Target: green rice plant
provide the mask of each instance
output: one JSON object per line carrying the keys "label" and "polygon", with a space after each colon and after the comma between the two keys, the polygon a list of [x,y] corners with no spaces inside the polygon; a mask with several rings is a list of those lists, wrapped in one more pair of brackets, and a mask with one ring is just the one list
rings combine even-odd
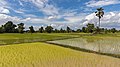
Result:
{"label": "green rice plant", "polygon": [[13,33],[9,34],[0,34],[0,45],[5,45],[10,44],[8,45],[12,44],[16,43],[14,44],[20,43],[24,43],[35,42],[46,41],[57,40],[62,39],[66,39],[71,38],[78,37],[78,35],[76,35],[68,34],[70,35],[61,33],[56,34],[54,33],[50,34],[46,33],[40,33],[28,34],[30,33],[22,34],[18,34]]}
{"label": "green rice plant", "polygon": [[[100,55],[90,53],[80,52],[82,51],[77,51],[62,47],[50,44],[43,43],[37,42],[35,43],[30,43],[18,44],[14,44],[10,45],[0,46],[0,67],[107,67],[105,66],[110,67],[119,67],[120,63],[120,59],[115,58],[106,56]],[[111,62],[108,62],[109,61]]]}

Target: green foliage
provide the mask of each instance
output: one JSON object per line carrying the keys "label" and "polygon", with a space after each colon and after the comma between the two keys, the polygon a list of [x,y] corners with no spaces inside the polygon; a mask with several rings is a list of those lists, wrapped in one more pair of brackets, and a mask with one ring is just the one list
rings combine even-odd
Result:
{"label": "green foliage", "polygon": [[0,33],[4,33],[4,29],[3,24],[1,28],[0,26]]}
{"label": "green foliage", "polygon": [[42,33],[44,32],[44,28],[42,26],[40,29],[39,27],[39,32]]}
{"label": "green foliage", "polygon": [[98,8],[96,12],[95,12],[97,17],[99,18],[99,23],[96,33],[100,33],[101,32],[100,27],[100,20],[103,16],[104,15],[104,11],[102,10],[105,10],[101,7],[102,8]]}
{"label": "green foliage", "polygon": [[51,26],[47,26],[45,29],[46,32],[49,33],[53,32],[53,27]]}
{"label": "green foliage", "polygon": [[101,16],[102,18],[104,14],[103,10],[105,10],[101,7],[102,8],[98,8],[96,12],[95,11],[97,18],[98,16],[100,20]]}
{"label": "green foliage", "polygon": [[82,27],[82,32],[86,33],[87,31],[86,32],[86,27]]}
{"label": "green foliage", "polygon": [[76,32],[79,33],[81,32],[81,29],[77,29]]}
{"label": "green foliage", "polygon": [[107,28],[104,30],[105,32],[106,35],[108,33]]}
{"label": "green foliage", "polygon": [[19,33],[23,33],[25,28],[24,25],[24,23],[20,23],[19,25],[18,23],[18,28],[17,28]]}
{"label": "green foliage", "polygon": [[86,29],[88,33],[93,33],[95,26],[94,28],[94,24],[87,23],[89,24],[85,25],[87,26]]}
{"label": "green foliage", "polygon": [[113,33],[117,32],[115,28],[112,28],[111,31]]}
{"label": "green foliage", "polygon": [[14,25],[12,21],[8,21],[3,27],[4,27],[4,31],[7,33],[14,33],[15,31],[16,24],[15,26],[15,23]]}
{"label": "green foliage", "polygon": [[66,28],[67,33],[70,33],[71,31],[70,27],[67,26],[67,30]]}
{"label": "green foliage", "polygon": [[34,33],[35,31],[33,27],[34,26],[30,26],[29,28],[30,30],[29,31],[30,33]]}
{"label": "green foliage", "polygon": [[65,29],[64,31],[61,27],[60,32],[61,33],[65,33]]}
{"label": "green foliage", "polygon": [[60,30],[56,29],[55,28],[54,33],[60,33]]}
{"label": "green foliage", "polygon": [[78,30],[71,29],[71,28],[67,26],[66,30],[62,29],[64,28],[59,29],[55,29],[51,26],[47,26],[45,29],[44,27],[38,28],[40,29],[36,31],[36,29],[35,31],[33,26],[31,26],[30,25],[29,30],[23,30],[25,29],[24,24],[25,23],[20,23],[16,25],[12,23],[14,22],[10,21],[9,21],[3,25],[1,25],[0,29],[0,33],[25,33],[23,32],[28,33],[30,32],[31,33],[37,32],[42,33],[46,33],[44,32],[49,33],[71,33],[69,32],[74,33],[78,33],[82,32],[87,33],[100,33],[100,30],[103,34],[103,32],[108,33],[109,33],[113,32],[111,33],[120,32],[115,29],[116,28],[110,29],[106,29],[106,30],[103,28],[99,28],[97,25],[96,29],[94,25],[95,24],[89,23],[84,27],[81,28],[83,29],[76,29]]}

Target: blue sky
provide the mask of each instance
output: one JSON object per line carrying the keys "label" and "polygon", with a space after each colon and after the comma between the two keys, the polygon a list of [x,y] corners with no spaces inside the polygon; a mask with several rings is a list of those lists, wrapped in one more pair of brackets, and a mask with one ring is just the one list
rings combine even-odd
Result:
{"label": "blue sky", "polygon": [[42,26],[45,26],[50,25],[54,27],[54,28],[58,28],[58,29],[62,28],[66,28],[66,26],[70,26],[73,30],[74,29],[80,28],[84,26],[88,23],[95,23],[93,24],[97,25],[98,19],[95,15],[96,8],[103,7],[104,9],[105,14],[103,18],[101,20],[101,27],[110,28],[114,27],[120,29],[120,0],[0,0],[0,21],[1,19],[0,24],[1,25],[8,21],[12,21],[16,24],[20,23],[20,22],[24,23],[26,28],[27,28],[33,24],[36,29]]}

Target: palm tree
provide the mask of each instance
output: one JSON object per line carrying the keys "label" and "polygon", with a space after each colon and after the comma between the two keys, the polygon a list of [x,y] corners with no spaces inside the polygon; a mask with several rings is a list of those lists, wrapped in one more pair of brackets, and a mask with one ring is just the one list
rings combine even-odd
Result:
{"label": "palm tree", "polygon": [[104,11],[102,10],[105,10],[101,7],[99,8],[98,8],[96,12],[95,12],[97,17],[99,18],[99,26],[98,26],[100,29],[100,20],[103,16],[104,15]]}
{"label": "palm tree", "polygon": [[[95,13],[96,15],[99,19],[99,26],[97,28],[98,31],[96,31],[100,33],[100,20],[103,16],[104,15],[104,11],[102,10],[104,10],[101,6],[100,9],[99,7]],[[100,52],[100,44],[97,46],[99,47],[99,51],[97,52]]]}

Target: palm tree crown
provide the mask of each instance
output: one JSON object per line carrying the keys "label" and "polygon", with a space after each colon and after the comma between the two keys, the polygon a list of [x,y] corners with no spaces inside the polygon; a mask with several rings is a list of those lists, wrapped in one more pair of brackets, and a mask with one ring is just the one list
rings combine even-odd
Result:
{"label": "palm tree crown", "polygon": [[101,6],[100,9],[99,7],[95,13],[98,18],[99,16],[99,28],[100,26],[100,20],[102,16],[103,18],[104,13],[103,9],[104,10]]}

